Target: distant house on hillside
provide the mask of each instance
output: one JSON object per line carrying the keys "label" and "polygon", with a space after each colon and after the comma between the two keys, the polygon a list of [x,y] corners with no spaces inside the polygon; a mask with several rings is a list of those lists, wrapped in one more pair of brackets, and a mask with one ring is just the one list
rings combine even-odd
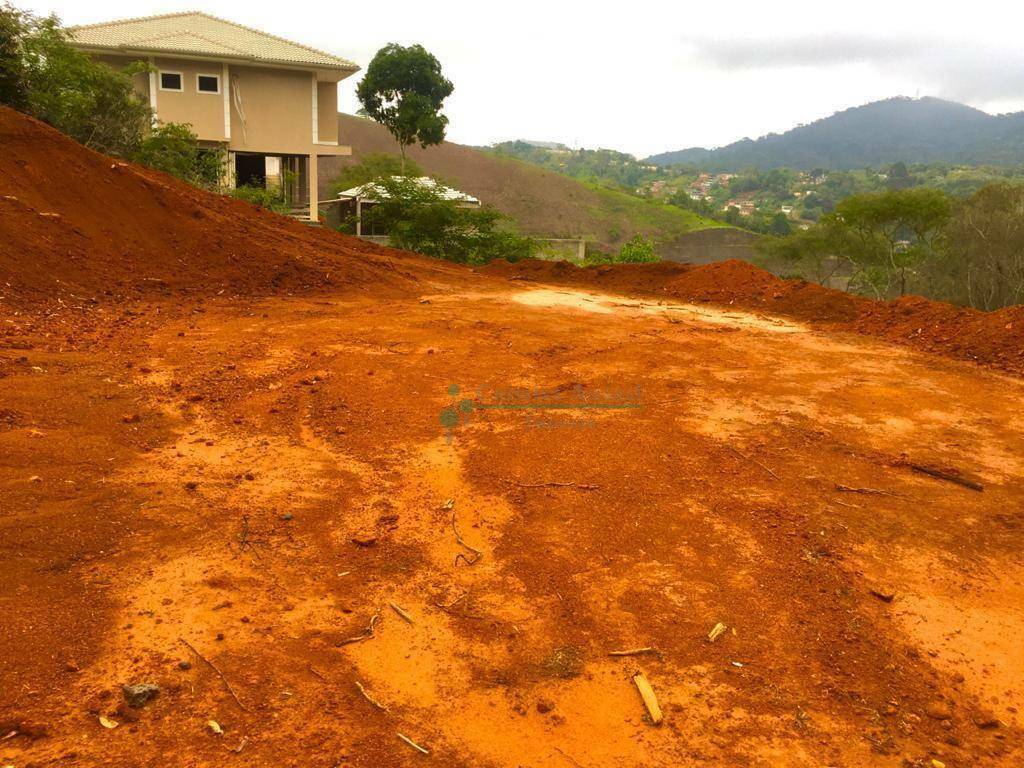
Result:
{"label": "distant house on hillside", "polygon": [[[389,232],[379,222],[375,222],[372,213],[373,207],[383,198],[388,196],[387,190],[371,182],[345,191],[339,194],[341,205],[341,215],[343,219],[350,216],[354,217],[357,236],[363,237],[386,238]],[[480,207],[480,200],[468,194],[441,184],[429,177],[424,176],[412,180],[421,187],[428,188],[438,193],[442,199],[455,202],[458,207]]]}
{"label": "distant house on hillside", "polygon": [[227,148],[230,184],[262,186],[285,185],[292,203],[315,220],[318,202],[317,182],[319,157],[351,154],[351,148],[338,143],[337,83],[358,71],[358,66],[346,59],[200,12],[188,12],[72,27],[70,31],[70,44],[109,65],[122,68],[137,60],[148,63],[151,70],[135,76],[135,87],[152,108],[158,121],[190,124],[204,146]]}

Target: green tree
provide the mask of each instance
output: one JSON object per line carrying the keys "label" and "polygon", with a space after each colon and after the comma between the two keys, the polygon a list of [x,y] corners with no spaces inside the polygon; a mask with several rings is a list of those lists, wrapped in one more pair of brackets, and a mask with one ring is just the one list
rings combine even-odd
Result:
{"label": "green tree", "polygon": [[189,125],[170,123],[155,127],[145,136],[133,157],[136,162],[167,173],[200,187],[214,189],[219,187],[224,169],[225,155],[224,150],[213,150],[200,147],[198,139]]}
{"label": "green tree", "polygon": [[905,163],[901,162],[897,162],[890,166],[887,176],[886,183],[889,189],[895,190],[906,189],[914,186],[916,182],[910,174]]}
{"label": "green tree", "polygon": [[407,147],[417,142],[423,147],[440,143],[444,139],[448,118],[441,113],[444,101],[454,90],[453,84],[442,74],[440,62],[421,45],[403,46],[392,43],[377,51],[357,89],[357,94],[365,114],[385,126],[398,142],[401,155],[401,169],[404,176]]}
{"label": "green tree", "polygon": [[21,42],[26,32],[27,21],[22,13],[6,3],[0,6],[0,103],[24,112],[28,106],[28,80],[24,62]]}
{"label": "green tree", "polygon": [[768,230],[770,234],[778,236],[784,236],[792,233],[792,227],[788,217],[785,213],[779,212],[774,215],[769,225]]}
{"label": "green tree", "polygon": [[863,281],[878,297],[884,296],[896,282],[900,296],[906,293],[908,281],[917,269],[937,255],[937,240],[950,216],[950,203],[945,194],[935,189],[918,188],[852,196],[839,202],[834,213],[822,220],[827,226],[845,230],[852,236],[843,240],[844,248],[837,254],[847,260],[854,269],[854,279]]}
{"label": "green tree", "polygon": [[1000,183],[985,186],[969,198],[956,203],[945,233],[945,248],[946,254],[944,276],[953,299],[987,311],[1024,302],[1024,186]]}
{"label": "green tree", "polygon": [[3,100],[44,121],[89,147],[108,154],[130,157],[138,147],[151,119],[151,109],[136,96],[130,77],[137,69],[119,71],[97,62],[68,44],[66,33],[55,16],[43,18],[17,11],[7,5],[0,12],[0,47],[4,52],[0,65],[0,77],[4,82]]}

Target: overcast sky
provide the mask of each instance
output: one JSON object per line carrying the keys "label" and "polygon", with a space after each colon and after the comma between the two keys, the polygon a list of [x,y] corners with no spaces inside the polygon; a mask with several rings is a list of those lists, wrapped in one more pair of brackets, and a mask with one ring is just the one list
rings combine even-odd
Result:
{"label": "overcast sky", "polygon": [[[716,146],[809,122],[846,107],[896,95],[932,95],[958,100],[994,113],[1024,109],[1024,48],[1018,41],[1024,16],[1023,4],[977,0],[971,3],[906,0],[786,3],[739,0],[727,3],[654,2],[647,0],[611,4],[520,0],[514,3],[410,1],[281,3],[256,0],[220,0],[215,4],[167,0],[13,0],[18,7],[60,15],[67,25],[186,10],[202,10],[350,58],[365,67],[377,49],[388,42],[422,43],[437,56],[456,88],[447,108],[450,140],[481,145],[514,138],[560,141],[573,146],[614,148],[640,155],[692,146]],[[354,92],[359,73],[342,84],[340,108],[351,113],[357,109]]]}

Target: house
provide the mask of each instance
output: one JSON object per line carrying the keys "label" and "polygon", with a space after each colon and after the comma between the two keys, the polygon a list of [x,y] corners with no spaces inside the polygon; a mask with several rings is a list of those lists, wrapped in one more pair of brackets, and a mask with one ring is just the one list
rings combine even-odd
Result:
{"label": "house", "polygon": [[186,12],[71,27],[69,43],[98,60],[118,68],[140,61],[148,64],[148,70],[134,76],[135,88],[151,107],[159,123],[189,123],[203,146],[227,149],[226,181],[231,185],[281,185],[296,208],[314,221],[317,217],[318,200],[317,185],[318,157],[351,154],[351,148],[338,143],[337,83],[358,71],[357,65],[345,59],[201,12]]}
{"label": "house", "polygon": [[[387,190],[372,182],[341,192],[338,197],[341,204],[341,217],[354,216],[357,236],[386,239],[388,233],[379,222],[375,222],[372,215],[372,209],[380,200],[388,196]],[[469,207],[476,208],[481,206],[480,200],[468,194],[444,185],[429,177],[423,176],[411,180],[416,184],[423,188],[436,192],[442,199],[454,202],[459,207]]]}

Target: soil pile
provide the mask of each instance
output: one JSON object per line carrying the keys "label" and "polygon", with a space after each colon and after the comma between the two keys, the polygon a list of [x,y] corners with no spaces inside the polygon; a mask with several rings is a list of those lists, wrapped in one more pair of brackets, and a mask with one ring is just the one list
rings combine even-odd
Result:
{"label": "soil pile", "polygon": [[666,297],[677,300],[726,304],[757,310],[880,338],[944,356],[973,361],[1013,373],[1024,373],[1024,305],[986,313],[912,295],[884,303],[800,280],[785,280],[744,261],[731,260],[700,266],[667,263],[607,266],[580,268],[570,264],[529,261],[514,264],[494,263],[487,268],[487,272],[513,279],[532,280]]}
{"label": "soil pile", "polygon": [[59,298],[66,302],[105,296],[124,297],[163,291],[266,293],[352,284],[398,285],[395,270],[402,254],[289,220],[237,200],[201,191],[166,175],[93,152],[42,123],[6,108],[0,108],[0,255],[0,287],[7,303]]}

